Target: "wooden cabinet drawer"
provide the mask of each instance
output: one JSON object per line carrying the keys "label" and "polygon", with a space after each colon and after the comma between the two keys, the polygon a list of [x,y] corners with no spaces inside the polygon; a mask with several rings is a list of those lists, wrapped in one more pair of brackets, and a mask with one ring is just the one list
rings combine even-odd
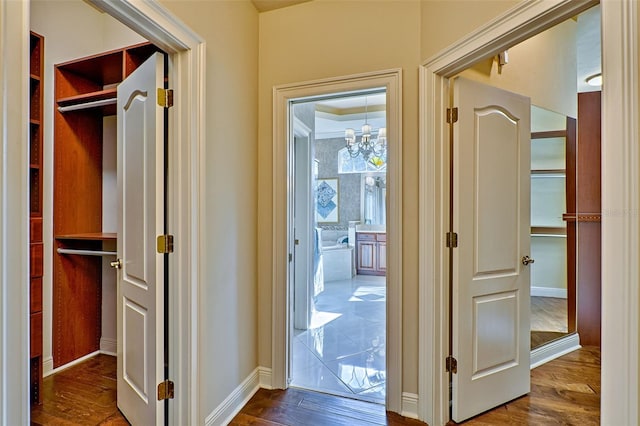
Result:
{"label": "wooden cabinet drawer", "polygon": [[33,313],[42,311],[42,278],[32,278],[30,282],[30,313]]}
{"label": "wooden cabinet drawer", "polygon": [[32,243],[30,246],[30,276],[33,278],[38,277],[42,277],[43,273],[43,243]]}
{"label": "wooden cabinet drawer", "polygon": [[380,233],[376,234],[376,240],[380,242],[386,242],[386,233]]}
{"label": "wooden cabinet drawer", "polygon": [[33,357],[42,355],[42,313],[40,312],[35,313],[31,314],[30,319],[30,325],[31,329],[30,334],[30,346],[31,344],[30,356]]}
{"label": "wooden cabinet drawer", "polygon": [[356,233],[356,240],[359,241],[375,241],[376,239],[376,234],[372,233]]}

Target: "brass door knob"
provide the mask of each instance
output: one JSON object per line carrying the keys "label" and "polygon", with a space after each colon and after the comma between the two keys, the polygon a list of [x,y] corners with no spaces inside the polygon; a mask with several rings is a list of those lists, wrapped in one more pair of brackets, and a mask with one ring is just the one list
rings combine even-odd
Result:
{"label": "brass door knob", "polygon": [[522,264],[526,266],[535,262],[535,260],[527,255],[526,254],[523,258],[522,256]]}
{"label": "brass door knob", "polygon": [[122,260],[120,259],[118,259],[115,261],[110,262],[110,266],[116,269],[121,269],[122,267]]}

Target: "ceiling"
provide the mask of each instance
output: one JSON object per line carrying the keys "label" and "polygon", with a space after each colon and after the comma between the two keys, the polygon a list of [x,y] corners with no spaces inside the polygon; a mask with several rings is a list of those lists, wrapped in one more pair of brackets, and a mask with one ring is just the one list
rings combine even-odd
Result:
{"label": "ceiling", "polygon": [[306,2],[311,0],[251,0],[258,11],[259,12],[265,12],[302,3]]}
{"label": "ceiling", "polygon": [[577,23],[577,74],[578,92],[594,91],[601,90],[601,87],[594,87],[586,84],[586,79],[591,76],[601,72],[601,48],[600,7],[599,5],[584,12],[578,16]]}

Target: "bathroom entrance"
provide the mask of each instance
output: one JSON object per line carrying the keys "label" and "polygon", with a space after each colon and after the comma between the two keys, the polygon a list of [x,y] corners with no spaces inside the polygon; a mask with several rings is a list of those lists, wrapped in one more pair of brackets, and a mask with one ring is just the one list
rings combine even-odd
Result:
{"label": "bathroom entrance", "polygon": [[386,390],[386,258],[387,152],[386,89],[374,88],[364,91],[335,94],[292,102],[289,115],[292,124],[294,165],[293,169],[294,193],[293,206],[294,240],[292,294],[289,300],[293,304],[289,370],[292,386],[385,404]]}

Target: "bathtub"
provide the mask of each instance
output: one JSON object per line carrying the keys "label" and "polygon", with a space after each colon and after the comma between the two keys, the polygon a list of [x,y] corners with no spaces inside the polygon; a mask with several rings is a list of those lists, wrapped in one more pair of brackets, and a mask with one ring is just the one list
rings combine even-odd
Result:
{"label": "bathtub", "polygon": [[353,265],[354,257],[353,248],[345,244],[338,244],[334,241],[323,241],[322,252],[322,257],[324,280],[326,282],[342,280],[351,280],[354,275],[354,269]]}

